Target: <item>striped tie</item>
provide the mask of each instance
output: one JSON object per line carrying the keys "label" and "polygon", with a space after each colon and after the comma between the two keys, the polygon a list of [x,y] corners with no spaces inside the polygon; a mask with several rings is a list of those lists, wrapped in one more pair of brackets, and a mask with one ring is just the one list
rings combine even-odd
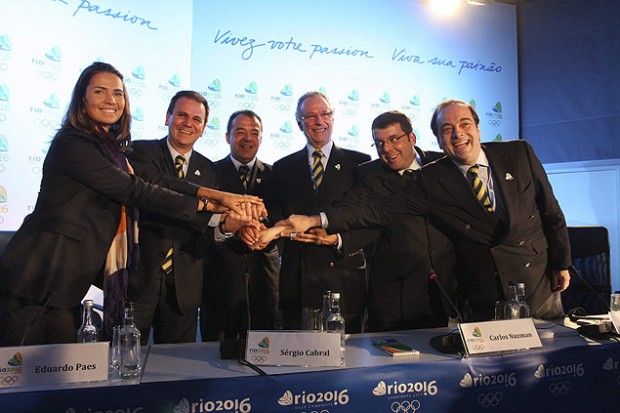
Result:
{"label": "striped tie", "polygon": [[[173,248],[169,248],[164,259],[164,261],[161,267],[165,274],[170,274],[173,270],[173,256],[174,252]],[[184,157],[180,155],[175,157],[175,164],[174,164],[176,176],[180,178],[184,178],[183,167],[186,161]]]}
{"label": "striped tie", "polygon": [[479,175],[479,165],[477,164],[469,168],[468,172],[470,173],[471,177],[470,183],[476,197],[482,205],[488,212],[493,213],[494,211],[489,195],[482,180]]}
{"label": "striped tie", "polygon": [[315,150],[312,155],[314,159],[312,166],[312,178],[314,189],[317,190],[321,183],[324,175],[324,170],[323,165],[321,161],[323,154],[321,150]]}
{"label": "striped tie", "polygon": [[179,155],[175,157],[175,168],[176,176],[180,178],[184,178],[184,176],[183,167],[186,161],[186,160],[183,156]]}
{"label": "striped tie", "polygon": [[248,180],[250,171],[249,167],[246,165],[241,165],[239,168],[238,173],[239,171],[239,177],[243,186],[244,190],[247,191],[248,184]]}

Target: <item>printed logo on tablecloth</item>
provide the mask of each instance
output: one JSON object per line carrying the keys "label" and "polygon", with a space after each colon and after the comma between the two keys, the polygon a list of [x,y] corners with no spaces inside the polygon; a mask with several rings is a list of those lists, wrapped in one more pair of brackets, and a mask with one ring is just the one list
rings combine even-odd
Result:
{"label": "printed logo on tablecloth", "polygon": [[247,413],[252,411],[252,407],[249,397],[242,399],[214,400],[204,400],[202,397],[199,401],[191,402],[186,398],[182,398],[170,413],[199,413],[210,412],[233,413]]}
{"label": "printed logo on tablecloth", "polygon": [[[468,373],[463,376],[458,385],[462,388],[479,388],[485,391],[479,394],[477,400],[480,405],[486,408],[499,406],[503,398],[503,393],[500,388],[513,387],[517,385],[517,378],[515,372],[510,372],[486,375],[481,373],[475,374]],[[493,390],[486,393],[487,389]]]}
{"label": "printed logo on tablecloth", "polygon": [[533,374],[535,378],[549,381],[548,392],[554,396],[562,396],[567,394],[571,391],[572,385],[571,378],[578,377],[582,377],[585,373],[585,368],[583,363],[566,364],[558,365],[545,365],[540,363]]}
{"label": "printed logo on tablecloth", "polygon": [[[616,370],[620,370],[620,361],[616,360],[615,361],[612,357],[608,357],[605,361],[602,366],[603,370],[610,371]],[[619,386],[620,384],[620,375],[616,377],[616,382]]]}
{"label": "printed logo on tablecloth", "polygon": [[414,413],[423,406],[420,399],[424,397],[433,396],[437,395],[439,391],[436,380],[428,381],[408,382],[404,383],[396,381],[386,383],[384,380],[378,382],[372,391],[373,395],[379,397],[386,397],[386,401],[390,401],[390,408],[392,412]]}
{"label": "printed logo on tablecloth", "polygon": [[314,410],[320,412],[330,413],[327,408],[335,406],[348,404],[349,398],[348,389],[343,389],[341,390],[331,390],[320,392],[308,392],[305,390],[295,393],[290,390],[286,390],[278,400],[278,404],[281,406],[289,406],[293,407],[295,411],[302,409]]}

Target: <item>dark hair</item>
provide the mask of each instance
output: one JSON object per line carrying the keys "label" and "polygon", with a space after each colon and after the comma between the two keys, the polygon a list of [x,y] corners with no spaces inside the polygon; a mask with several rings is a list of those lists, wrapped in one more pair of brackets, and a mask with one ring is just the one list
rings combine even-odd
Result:
{"label": "dark hair", "polygon": [[298,123],[302,121],[301,116],[302,116],[301,111],[301,106],[306,99],[313,97],[320,97],[324,99],[332,112],[334,109],[326,95],[324,93],[317,91],[311,91],[306,93],[299,98],[297,103],[296,114],[296,120]]}
{"label": "dark hair", "polygon": [[409,134],[413,132],[413,128],[412,123],[408,116],[401,112],[396,110],[392,110],[379,114],[373,121],[371,126],[373,138],[375,129],[384,129],[395,123],[399,124],[403,132]]}
{"label": "dark hair", "polygon": [[261,133],[263,128],[262,120],[258,114],[251,110],[240,110],[231,114],[228,120],[227,126],[226,133],[230,135],[232,126],[232,122],[233,123],[235,118],[239,116],[246,116],[254,118],[259,121]]}
{"label": "dark hair", "polygon": [[206,115],[205,120],[205,124],[207,123],[210,109],[209,108],[208,103],[204,96],[199,93],[195,91],[188,90],[184,90],[176,93],[172,98],[168,107],[167,112],[170,116],[173,113],[175,105],[178,99],[185,97],[186,98],[192,99],[200,103],[204,106]]}
{"label": "dark hair", "polygon": [[[127,148],[131,140],[130,132],[131,116],[128,94],[123,81],[124,77],[115,67],[110,64],[102,62],[94,62],[82,71],[73,90],[71,100],[61,126],[62,128],[71,127],[86,133],[111,140],[119,144],[120,149]],[[119,77],[123,85],[123,95],[125,102],[123,112],[119,120],[107,131],[87,114],[84,99],[86,91],[92,77],[100,73],[111,73]]]}
{"label": "dark hair", "polygon": [[448,106],[453,105],[461,105],[469,108],[476,125],[480,124],[479,123],[479,117],[474,107],[472,105],[460,100],[450,99],[442,102],[436,107],[432,117],[430,126],[435,136],[439,138],[439,132],[437,128],[437,118],[440,112]]}

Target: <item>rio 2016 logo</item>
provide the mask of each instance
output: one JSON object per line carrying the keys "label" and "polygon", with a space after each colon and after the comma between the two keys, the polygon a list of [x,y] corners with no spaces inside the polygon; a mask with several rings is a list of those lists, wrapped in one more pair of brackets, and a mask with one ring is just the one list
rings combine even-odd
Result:
{"label": "rio 2016 logo", "polygon": [[336,390],[324,392],[310,393],[303,391],[298,394],[294,394],[288,389],[278,400],[278,404],[283,406],[311,404],[318,403],[331,403],[334,405],[346,405],[349,401],[348,389]]}
{"label": "rio 2016 logo", "polygon": [[373,394],[376,396],[392,395],[412,393],[416,393],[433,396],[438,393],[438,387],[435,379],[429,382],[423,381],[412,383],[399,383],[395,381],[391,384],[387,384],[381,380],[373,390]]}

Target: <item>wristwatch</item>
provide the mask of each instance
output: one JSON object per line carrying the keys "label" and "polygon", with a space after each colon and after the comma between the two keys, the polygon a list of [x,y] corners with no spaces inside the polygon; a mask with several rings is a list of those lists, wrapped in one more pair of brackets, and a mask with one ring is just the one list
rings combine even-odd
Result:
{"label": "wristwatch", "polygon": [[199,199],[201,200],[199,201],[203,202],[203,209],[202,207],[201,212],[208,212],[207,206],[210,199],[203,197]]}

